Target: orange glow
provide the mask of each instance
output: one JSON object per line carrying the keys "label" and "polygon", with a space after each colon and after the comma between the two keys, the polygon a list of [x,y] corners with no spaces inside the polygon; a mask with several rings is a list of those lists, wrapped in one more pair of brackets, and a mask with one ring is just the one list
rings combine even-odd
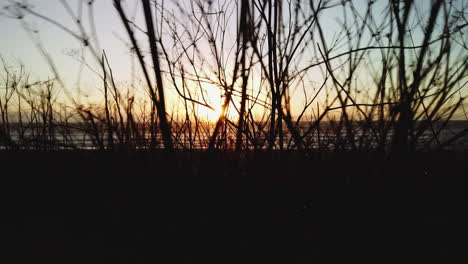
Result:
{"label": "orange glow", "polygon": [[212,109],[202,106],[200,106],[198,110],[198,117],[202,119],[203,120],[213,123],[215,123],[221,114],[222,112],[221,107]]}
{"label": "orange glow", "polygon": [[203,106],[199,106],[197,110],[198,117],[203,120],[208,122],[215,123],[219,117],[222,113],[222,99],[220,90],[216,87],[212,86],[214,87],[208,87],[204,90],[203,97],[208,105],[210,105],[213,109]]}

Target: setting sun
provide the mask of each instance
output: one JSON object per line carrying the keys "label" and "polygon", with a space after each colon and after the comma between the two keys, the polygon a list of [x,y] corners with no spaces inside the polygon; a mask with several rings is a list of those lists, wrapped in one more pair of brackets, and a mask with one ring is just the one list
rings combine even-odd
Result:
{"label": "setting sun", "polygon": [[213,106],[213,109],[207,108],[209,107],[200,106],[200,107],[198,110],[198,114],[200,118],[206,121],[213,123],[215,123],[221,114],[222,112],[221,106]]}
{"label": "setting sun", "polygon": [[199,118],[203,120],[214,124],[222,113],[222,104],[223,99],[222,92],[219,87],[212,85],[205,85],[203,91],[203,95],[200,99],[211,107],[211,108],[201,105],[197,106],[197,113]]}
{"label": "setting sun", "polygon": [[[198,106],[197,113],[198,117],[203,120],[211,123],[215,123],[221,115],[223,111],[222,110],[222,106],[224,98],[221,94],[221,91],[217,88],[209,89],[204,93],[204,97],[207,103],[211,108],[202,105]],[[229,118],[234,119],[232,120],[237,120],[238,116],[237,112],[233,106],[233,102],[230,102],[224,114]]]}

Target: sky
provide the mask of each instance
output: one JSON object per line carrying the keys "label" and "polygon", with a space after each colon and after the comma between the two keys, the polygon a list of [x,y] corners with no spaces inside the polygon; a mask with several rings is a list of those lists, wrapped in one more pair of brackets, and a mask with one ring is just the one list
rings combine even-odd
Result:
{"label": "sky", "polygon": [[[47,64],[35,46],[27,32],[24,29],[20,20],[11,18],[8,11],[3,9],[0,14],[0,32],[1,36],[6,36],[0,43],[0,54],[12,62],[19,61],[32,70],[39,76],[43,77],[50,74]],[[96,29],[98,33],[100,46],[105,50],[112,62],[113,70],[120,76],[128,74],[128,60],[129,50],[122,41],[127,41],[127,35],[123,29],[122,24],[114,8],[111,0],[94,0],[95,21]],[[57,65],[62,65],[59,67],[68,71],[76,68],[77,63],[70,59],[70,52],[84,47],[77,40],[58,28],[53,26],[48,22],[26,13],[25,19],[32,28],[37,31],[47,50],[53,57]],[[69,28],[76,30],[76,27],[60,0],[22,0],[32,7],[39,13],[63,24]],[[81,0],[66,0],[76,13],[80,2],[88,2]],[[0,8],[10,4],[11,0],[0,0]],[[366,1],[357,1],[358,7],[365,6]],[[86,11],[84,9],[83,14],[85,27],[87,23]],[[188,7],[188,1],[180,0],[180,3]],[[170,8],[171,0],[166,0],[166,7]],[[334,23],[329,23],[328,27],[333,26]],[[338,11],[336,17],[341,15]],[[123,1],[129,3],[134,1]]]}
{"label": "sky", "polygon": [[[99,67],[83,46],[83,43],[47,21],[26,13],[22,21],[11,16],[11,10],[1,9],[0,18],[0,36],[4,36],[0,42],[0,54],[10,66],[24,65],[31,79],[42,80],[55,77],[49,65],[34,43],[35,39],[40,39],[45,49],[53,60],[58,72],[63,79],[68,89],[72,90],[73,95],[79,90],[80,94],[92,98],[102,95],[100,79],[94,71],[98,71]],[[115,76],[123,83],[130,82],[132,69],[132,62],[130,58],[130,50],[127,44],[129,39],[123,29],[122,24],[112,4],[112,0],[94,0],[95,23],[98,39],[91,39],[97,50],[104,49],[107,54]],[[33,7],[34,11],[54,20],[77,32],[77,27],[66,8],[62,5],[60,0],[28,0],[23,2]],[[326,32],[331,39],[337,32],[337,21],[343,18],[340,10],[330,11],[323,21]],[[89,29],[88,16],[85,9],[87,1],[77,0],[66,0],[76,16],[80,9],[80,3],[84,3],[82,19],[84,27]],[[367,0],[355,0],[357,9],[364,10],[367,4]],[[384,0],[380,0],[375,3],[378,9],[383,9],[387,2]],[[7,0],[0,0],[0,8],[9,5],[13,1]],[[422,8],[423,14],[425,5],[430,0],[418,0],[417,2]],[[22,22],[26,23],[35,33],[30,34],[26,31]],[[123,1],[129,4],[129,13],[132,13],[134,1]],[[85,61],[80,61],[79,54],[84,51],[87,55]],[[171,10],[174,1],[166,0],[166,7]],[[181,5],[188,6],[188,1],[180,0]],[[169,94],[175,98],[175,91]],[[80,83],[76,83],[79,78]],[[141,15],[137,20],[141,19]]]}
{"label": "sky", "polygon": [[[37,78],[53,77],[48,64],[44,58],[38,50],[31,37],[24,28],[20,20],[5,16],[0,16],[0,34],[7,37],[2,40],[0,44],[0,54],[13,65],[19,62],[25,66]],[[27,13],[24,20],[37,32],[32,38],[39,37],[48,53],[51,55],[60,73],[67,83],[72,83],[76,80],[78,71],[81,65],[73,55],[74,53],[83,49],[83,45],[69,34],[45,21],[34,17]],[[99,42],[109,55],[109,58],[112,63],[113,69],[118,76],[128,76],[128,58],[129,51],[119,38],[126,38],[122,30],[121,23],[116,14],[110,0],[99,0],[94,3],[95,9],[95,23],[99,38]],[[55,0],[29,0],[28,3],[33,6],[35,11],[59,22],[72,29],[77,29],[71,18],[59,1]],[[73,9],[78,10],[77,5],[80,1],[73,0],[68,2]],[[87,20],[85,13],[85,27]],[[88,63],[94,63],[91,59]]]}
{"label": "sky", "polygon": [[[100,66],[81,42],[68,33],[45,20],[26,13],[23,19],[17,19],[11,16],[11,8],[5,10],[5,6],[11,5],[12,1],[8,0],[0,0],[0,7],[3,7],[0,14],[0,35],[7,36],[0,41],[0,54],[11,67],[23,65],[33,81],[45,80],[50,78],[54,78],[54,74],[48,62],[38,48],[36,40],[39,39],[47,53],[53,61],[58,73],[65,83],[67,94],[71,94],[73,98],[78,98],[92,102],[102,98],[102,81],[96,73],[100,71]],[[131,65],[135,60],[129,46],[128,36],[111,0],[95,0],[93,4],[94,18],[94,23],[98,37],[91,40],[96,50],[106,52],[111,67],[116,80],[124,86],[128,86],[132,78],[132,67],[138,71],[139,65]],[[79,34],[79,30],[74,20],[60,0],[28,0],[23,2],[28,4],[34,11],[56,21],[75,32]],[[82,8],[82,22],[88,33],[92,33],[89,18],[86,7],[87,0],[66,0],[76,17]],[[136,1],[124,1],[129,17],[134,13]],[[173,89],[168,89],[169,103],[178,104],[174,99],[178,99]],[[174,8],[170,0],[164,3],[168,10]],[[135,17],[137,23],[143,20],[141,13]],[[25,24],[33,30],[33,35],[24,29]],[[84,62],[80,56],[83,51],[86,56]],[[140,93],[145,94],[144,88],[140,87]],[[206,111],[207,115],[213,116],[212,112]],[[220,93],[210,93],[219,97]],[[182,0],[183,6],[189,3]]]}

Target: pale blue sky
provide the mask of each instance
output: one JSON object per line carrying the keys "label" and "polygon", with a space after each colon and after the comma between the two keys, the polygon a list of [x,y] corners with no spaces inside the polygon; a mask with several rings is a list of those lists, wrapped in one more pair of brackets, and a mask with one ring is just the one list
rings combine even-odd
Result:
{"label": "pale blue sky", "polygon": [[[19,20],[0,16],[0,35],[5,36],[0,43],[0,53],[9,61],[13,63],[18,60],[26,66],[36,76],[42,78],[51,74],[48,66],[44,59],[40,54]],[[75,78],[76,74],[69,74],[77,72],[79,64],[67,54],[73,50],[81,50],[82,44],[68,34],[44,20],[38,19],[27,13],[24,20],[32,26],[34,30],[38,30],[38,35],[46,48],[54,60],[59,71],[68,82]],[[128,71],[123,66],[128,66],[127,55],[128,51],[117,38],[115,34],[125,38],[122,31],[121,23],[116,14],[110,0],[99,0],[94,3],[95,9],[95,20],[101,46],[111,55],[110,58],[114,63],[114,67],[117,74],[123,74]],[[33,6],[35,11],[53,19],[78,32],[78,31],[66,9],[56,0],[31,0],[26,1]],[[68,1],[75,11],[78,9],[77,4],[79,0]],[[86,9],[83,9],[84,13],[84,25],[88,28]]]}
{"label": "pale blue sky", "polygon": [[[0,35],[4,36],[0,44],[0,54],[10,61],[20,61],[33,72],[41,77],[50,74],[46,63],[34,45],[18,19],[12,19],[5,16],[7,10],[2,10],[3,16],[0,16]],[[116,13],[112,4],[112,0],[96,0],[94,4],[95,16],[95,20],[101,46],[107,53],[113,64],[113,68],[120,76],[128,74],[128,50],[123,44],[119,37],[127,41],[126,33],[123,30],[121,22]],[[60,29],[43,20],[36,18],[29,14],[26,14],[25,19],[33,28],[39,30],[39,35],[47,50],[52,56],[58,67],[69,72],[73,69],[76,69],[77,63],[71,59],[67,54],[71,50],[75,50],[79,49],[83,46],[74,38]],[[66,9],[60,4],[60,0],[27,0],[26,2],[34,7],[35,11],[53,19],[76,31],[77,29]],[[76,0],[66,0],[77,13],[79,3],[88,1]],[[83,7],[84,25],[87,26],[86,3]],[[365,0],[356,1],[359,8],[362,4],[363,10],[367,1]],[[6,5],[11,1],[7,0],[0,0],[0,6]],[[340,17],[340,12],[336,12],[336,19]],[[66,78],[73,78],[66,73]],[[329,17],[330,20],[335,19],[335,17]],[[334,30],[328,30],[328,34]],[[334,25],[327,25],[328,28]],[[134,1],[125,1],[131,3]],[[381,4],[386,1],[380,1]],[[167,3],[172,1],[166,0]]]}

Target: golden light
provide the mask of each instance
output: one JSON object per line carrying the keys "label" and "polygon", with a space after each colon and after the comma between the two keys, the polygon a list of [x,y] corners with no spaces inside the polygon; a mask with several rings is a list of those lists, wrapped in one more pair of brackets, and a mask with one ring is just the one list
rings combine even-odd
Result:
{"label": "golden light", "polygon": [[204,90],[204,92],[203,96],[207,104],[211,106],[212,108],[211,110],[210,108],[203,106],[199,106],[197,110],[198,117],[203,120],[208,122],[215,123],[218,119],[222,112],[222,99],[220,90],[216,87],[208,87],[210,88]]}
{"label": "golden light", "polygon": [[211,106],[215,109],[211,109],[207,107],[201,106],[200,106],[198,110],[198,117],[203,120],[208,122],[215,123],[221,114],[222,113],[221,106],[217,107],[218,108]]}
{"label": "golden light", "polygon": [[[222,107],[225,101],[224,93],[223,89],[218,86],[214,84],[203,83],[201,88],[194,82],[187,82],[186,86],[193,91],[199,91],[195,96],[196,100],[202,103],[209,105],[209,107],[201,105],[196,105],[195,109],[195,113],[198,119],[206,122],[215,123],[219,118],[223,112]],[[234,107],[235,102],[231,101],[228,106],[225,112],[225,116],[231,120],[238,120],[238,115],[236,107]],[[234,97],[231,99],[235,99]]]}

